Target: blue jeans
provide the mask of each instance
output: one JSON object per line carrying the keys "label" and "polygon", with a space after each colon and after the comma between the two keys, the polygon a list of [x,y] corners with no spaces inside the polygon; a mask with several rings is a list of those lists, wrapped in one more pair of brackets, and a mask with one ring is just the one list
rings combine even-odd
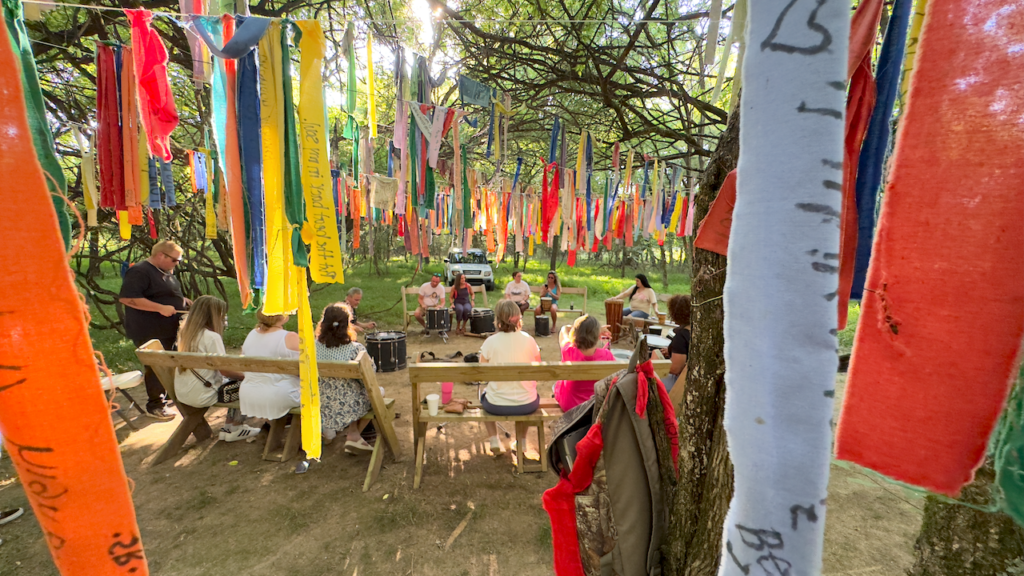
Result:
{"label": "blue jeans", "polygon": [[634,311],[629,308],[625,308],[623,311],[623,317],[632,317],[645,319],[649,318],[649,314],[645,312],[638,310]]}
{"label": "blue jeans", "polygon": [[667,391],[671,391],[671,390],[676,382],[678,377],[678,375],[673,374],[669,373],[664,377],[661,380]]}
{"label": "blue jeans", "polygon": [[472,303],[468,302],[463,303],[456,301],[454,304],[456,319],[459,322],[463,322],[468,320],[473,309]]}

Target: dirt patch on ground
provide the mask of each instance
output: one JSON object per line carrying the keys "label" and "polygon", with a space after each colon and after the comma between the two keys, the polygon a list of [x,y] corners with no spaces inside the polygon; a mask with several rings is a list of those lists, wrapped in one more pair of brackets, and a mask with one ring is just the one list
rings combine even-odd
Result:
{"label": "dirt patch on ground", "polygon": [[[556,483],[553,474],[515,474],[513,455],[490,456],[482,424],[467,423],[429,431],[422,487],[414,492],[410,389],[406,371],[378,374],[387,396],[395,398],[400,418],[394,423],[403,449],[400,463],[387,458],[378,481],[366,494],[361,489],[369,456],[347,456],[340,441],[325,447],[321,462],[313,462],[305,475],[293,474],[294,464],[262,461],[263,434],[254,443],[189,442],[176,460],[154,467],[148,462],[177,425],[137,418],[141,431],[131,433],[118,418],[115,423],[126,469],[134,484],[134,500],[152,574],[162,575],[246,574],[253,576],[286,574],[295,575],[539,575],[552,573],[551,529],[541,505],[541,493]],[[923,501],[855,471],[833,466],[827,517],[824,575],[897,575],[910,566],[913,540],[918,528]],[[0,574],[57,575],[33,514],[27,509],[24,518],[0,528]],[[456,351],[477,352],[483,340],[457,336],[444,343],[436,335],[427,339],[415,329],[406,342],[410,361],[426,349],[440,357]],[[0,508],[27,506],[27,500],[7,457],[0,461]],[[544,360],[558,361],[557,339],[538,338]],[[475,398],[477,387],[456,384],[455,395]],[[468,523],[447,552],[443,548],[453,532],[468,516]],[[220,425],[225,410],[215,410],[211,422]],[[553,382],[542,382],[541,394],[550,394]],[[836,401],[841,398],[843,380],[840,376]],[[535,457],[536,439],[531,437],[530,447]]]}

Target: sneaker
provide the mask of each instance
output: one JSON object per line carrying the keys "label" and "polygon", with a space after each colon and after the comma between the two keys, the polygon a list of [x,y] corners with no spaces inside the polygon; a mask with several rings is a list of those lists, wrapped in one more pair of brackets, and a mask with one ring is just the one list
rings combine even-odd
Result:
{"label": "sneaker", "polygon": [[345,448],[346,453],[357,455],[373,452],[373,447],[361,438],[357,441],[346,441]]}
{"label": "sneaker", "polygon": [[255,438],[260,432],[259,428],[251,427],[244,425],[238,427],[234,430],[229,432],[222,430],[219,435],[219,440],[227,442],[234,442],[251,438]]}
{"label": "sneaker", "polygon": [[499,439],[496,437],[492,437],[490,440],[490,449],[493,455],[498,455],[503,454],[504,450],[501,444]]}
{"label": "sneaker", "polygon": [[174,420],[175,416],[169,412],[163,407],[161,407],[153,410],[147,411],[146,415],[158,421],[165,422],[169,421]]}
{"label": "sneaker", "polygon": [[322,429],[322,436],[323,444],[327,445],[331,444],[336,437],[336,431],[329,429]]}
{"label": "sneaker", "polygon": [[13,521],[21,517],[24,512],[24,508],[17,508],[8,510],[0,511],[0,525],[2,525]]}

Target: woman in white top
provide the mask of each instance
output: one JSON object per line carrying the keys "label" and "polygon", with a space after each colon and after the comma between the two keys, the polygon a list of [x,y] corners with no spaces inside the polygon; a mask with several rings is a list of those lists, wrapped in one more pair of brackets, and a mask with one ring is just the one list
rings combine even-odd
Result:
{"label": "woman in white top", "polygon": [[[480,362],[500,364],[509,363],[529,363],[541,361],[540,350],[535,340],[528,334],[521,331],[521,313],[517,304],[509,300],[500,300],[495,309],[497,333],[487,338],[480,349]],[[484,410],[491,414],[503,416],[525,415],[534,413],[539,408],[539,398],[536,381],[491,381],[480,399]],[[503,452],[503,448],[498,437],[495,422],[484,422],[490,437],[491,452],[497,453]]]}
{"label": "woman in white top", "polygon": [[[222,335],[226,322],[227,303],[213,296],[202,296],[195,300],[178,334],[177,348],[178,352],[224,355],[225,351]],[[181,404],[197,408],[209,407],[219,402],[224,403],[236,401],[238,397],[239,382],[245,375],[239,372],[176,368],[174,386],[177,401]],[[261,429],[242,425],[244,418],[236,409],[230,409],[219,439],[231,442],[241,440],[257,435]]]}
{"label": "woman in white top", "polygon": [[522,271],[517,270],[513,274],[513,281],[508,282],[505,288],[504,293],[505,298],[510,300],[517,304],[522,314],[529,308],[530,288],[528,284],[522,280]]}
{"label": "woman in white top", "polygon": [[[249,416],[274,420],[283,417],[292,409],[300,406],[300,384],[298,376],[286,374],[254,373],[247,373],[240,389],[240,404],[242,412]],[[289,315],[265,315],[261,308],[257,313],[258,324],[248,335],[242,347],[242,353],[246,356],[294,359],[299,357],[300,340],[298,334],[284,330],[283,326],[289,319]]]}
{"label": "woman in white top", "polygon": [[635,276],[635,285],[627,289],[614,298],[621,299],[628,295],[629,301],[629,306],[625,307],[622,313],[623,317],[648,318],[652,314],[656,315],[658,313],[656,293],[651,287],[647,278],[644,274],[640,273]]}

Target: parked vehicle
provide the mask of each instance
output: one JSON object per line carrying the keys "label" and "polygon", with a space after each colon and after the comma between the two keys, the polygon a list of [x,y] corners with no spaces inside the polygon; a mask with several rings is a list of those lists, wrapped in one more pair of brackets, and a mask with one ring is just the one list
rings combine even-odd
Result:
{"label": "parked vehicle", "polygon": [[444,269],[446,283],[450,286],[454,284],[455,273],[462,273],[470,284],[483,284],[488,291],[494,290],[494,275],[491,266],[492,262],[481,249],[471,249],[465,253],[460,249],[452,249],[444,261],[445,265]]}

